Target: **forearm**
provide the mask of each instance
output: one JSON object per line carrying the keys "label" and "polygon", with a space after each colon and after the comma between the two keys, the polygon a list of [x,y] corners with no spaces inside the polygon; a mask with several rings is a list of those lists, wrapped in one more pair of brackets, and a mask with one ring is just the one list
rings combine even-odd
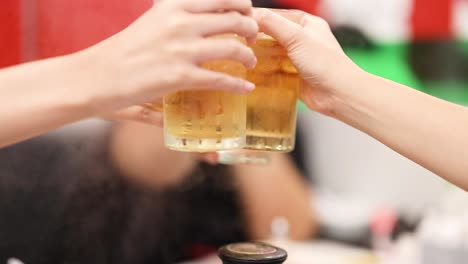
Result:
{"label": "forearm", "polygon": [[[84,90],[84,85],[89,85],[81,75],[80,61],[73,57],[66,56],[27,64],[0,70],[0,147],[26,139],[76,120],[92,115],[93,110],[90,104],[91,98]],[[97,88],[93,86],[88,89]]]}
{"label": "forearm", "polygon": [[251,239],[266,239],[271,237],[271,225],[273,220],[278,217],[284,218],[288,220],[290,226],[289,235],[291,239],[301,240],[310,238],[315,232],[317,228],[317,224],[310,201],[310,194],[306,183],[300,175],[300,173],[294,166],[287,156],[280,154],[274,154],[271,162],[267,167],[261,166],[237,165],[234,168],[235,178],[239,188],[241,204],[245,213],[247,227]]}
{"label": "forearm", "polygon": [[428,169],[463,188],[468,189],[468,131],[468,110],[464,107],[443,101],[402,85],[365,73],[360,73],[352,77],[353,81],[342,85],[342,92],[335,96],[335,107],[331,115],[369,134],[396,151]]}

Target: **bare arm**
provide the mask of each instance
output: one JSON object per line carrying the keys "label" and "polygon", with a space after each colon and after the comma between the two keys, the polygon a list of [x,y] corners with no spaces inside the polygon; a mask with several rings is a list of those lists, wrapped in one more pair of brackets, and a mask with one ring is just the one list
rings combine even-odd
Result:
{"label": "bare arm", "polygon": [[261,9],[256,15],[262,28],[282,42],[288,49],[291,57],[300,71],[307,84],[301,92],[303,101],[312,109],[340,120],[365,132],[379,140],[391,148],[468,191],[468,109],[440,100],[399,84],[366,73],[360,69],[344,54],[325,21],[317,17],[303,14],[300,24],[293,23],[278,15]]}
{"label": "bare arm", "polygon": [[355,76],[351,85],[343,85],[347,87],[346,92],[337,96],[333,103],[333,110],[329,113],[334,117],[355,127],[367,133],[401,154],[430,170],[449,181],[468,191],[468,110],[464,107],[440,100],[399,84],[366,73],[362,73]]}
{"label": "bare arm", "polygon": [[[74,92],[81,90],[86,80],[80,77],[83,73],[80,61],[69,57],[65,57],[58,59],[51,59],[10,68],[0,71],[0,147],[37,135],[46,131],[91,115],[93,111],[91,105],[91,94]],[[100,84],[95,81],[95,86],[88,84],[91,90],[97,88]]]}
{"label": "bare arm", "polygon": [[[247,67],[254,67],[255,59],[252,51],[240,42],[224,39],[215,40],[207,37],[219,34],[234,33],[252,40],[259,28],[251,16],[252,8],[250,0],[229,0],[225,1],[201,0],[196,3],[188,0],[159,1],[129,27],[108,39],[82,52],[63,57],[36,62],[0,70],[0,147],[34,136],[46,131],[88,116],[106,114],[131,106],[153,101],[168,93],[180,90],[210,88],[242,93],[252,90],[254,86],[244,80],[204,69],[200,66],[203,62],[220,59],[231,59],[241,62]],[[118,112],[119,116],[126,116],[129,112]],[[227,11],[220,14],[219,10]]]}
{"label": "bare arm", "polygon": [[238,165],[234,166],[235,179],[237,181],[244,212],[245,212],[247,228],[251,239],[265,239],[270,238],[272,221],[277,217],[281,217],[288,220],[290,227],[289,234],[291,239],[300,240],[311,238],[317,230],[317,219],[315,218],[313,209],[311,205],[309,189],[296,167],[293,164],[289,157],[283,154],[274,154],[270,164],[266,166]]}

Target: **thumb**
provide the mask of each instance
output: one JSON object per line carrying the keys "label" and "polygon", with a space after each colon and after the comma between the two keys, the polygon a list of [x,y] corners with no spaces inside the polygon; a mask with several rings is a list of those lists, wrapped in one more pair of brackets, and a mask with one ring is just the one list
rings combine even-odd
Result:
{"label": "thumb", "polygon": [[103,118],[115,121],[133,121],[150,124],[155,125],[161,127],[163,126],[163,120],[161,112],[157,112],[147,106],[141,105],[136,105],[102,116]]}
{"label": "thumb", "polygon": [[274,12],[267,9],[259,8],[254,10],[254,17],[259,25],[259,30],[271,36],[277,40],[281,45],[285,47],[289,47],[295,42],[297,37],[301,32],[303,28],[300,24],[294,22]]}

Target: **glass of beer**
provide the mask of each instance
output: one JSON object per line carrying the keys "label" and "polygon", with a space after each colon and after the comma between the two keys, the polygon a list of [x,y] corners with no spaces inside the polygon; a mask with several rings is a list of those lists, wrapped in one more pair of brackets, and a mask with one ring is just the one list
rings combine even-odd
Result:
{"label": "glass of beer", "polygon": [[[297,103],[300,84],[300,77],[296,69],[288,57],[287,52],[278,42],[271,37],[263,33],[259,33],[256,44],[251,46],[257,56],[258,62],[256,68],[252,69],[247,72],[247,79],[257,85],[256,89],[247,95],[247,118],[246,145],[244,149],[239,151],[226,151],[218,152],[219,159],[219,163],[226,164],[234,164],[239,163],[259,165],[267,165],[270,161],[269,153],[274,152],[289,152],[293,150],[295,143],[296,121]],[[289,16],[294,16],[293,12],[285,14]]]}
{"label": "glass of beer", "polygon": [[247,95],[247,116],[246,149],[261,151],[288,152],[293,151],[295,142],[297,103],[300,84],[300,77],[296,69],[289,58],[286,50],[273,38],[263,33],[259,33],[256,43],[251,46],[257,56],[258,62],[255,68],[247,72],[247,79],[257,85],[256,89]]}
{"label": "glass of beer", "polygon": [[[164,136],[165,144],[168,148],[179,151],[194,152],[212,152],[220,150],[239,149],[245,147],[246,116],[246,95],[235,94],[228,92],[214,90],[210,90],[210,87],[206,87],[206,90],[188,91],[182,91],[171,94],[164,97],[163,107],[164,117]],[[204,63],[203,67],[210,70],[221,72],[246,79],[247,74],[247,70],[241,63],[227,60]],[[238,39],[234,36],[221,36],[224,37],[232,37]]]}

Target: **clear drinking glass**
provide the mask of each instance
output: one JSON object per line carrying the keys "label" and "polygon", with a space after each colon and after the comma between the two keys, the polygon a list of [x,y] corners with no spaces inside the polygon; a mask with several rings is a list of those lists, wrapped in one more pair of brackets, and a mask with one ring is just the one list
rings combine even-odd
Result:
{"label": "clear drinking glass", "polygon": [[287,52],[275,39],[263,33],[259,33],[256,44],[251,46],[257,56],[258,62],[257,66],[253,69],[247,71],[247,79],[256,84],[256,89],[247,95],[247,110],[246,145],[243,151],[227,151],[219,152],[220,163],[229,164],[239,163],[260,164],[268,164],[270,158],[268,152],[289,152],[294,149],[295,141],[297,106],[298,95],[300,86],[300,77],[296,69],[288,57]]}
{"label": "clear drinking glass", "polygon": [[293,151],[295,142],[296,120],[297,104],[300,82],[299,74],[289,58],[286,50],[275,40],[271,37],[263,33],[259,33],[256,44],[251,46],[257,56],[258,62],[257,66],[253,69],[247,72],[247,79],[256,84],[256,89],[247,95],[247,116],[246,149],[261,151],[288,152]]}
{"label": "clear drinking glass", "polygon": [[[246,116],[246,95],[235,94],[228,92],[214,90],[210,90],[206,86],[206,90],[188,91],[182,91],[171,94],[164,97],[163,109],[164,115],[164,132],[165,144],[168,148],[179,151],[196,152],[211,152],[221,150],[240,149],[245,146]],[[237,77],[246,78],[247,74],[247,70],[240,62],[226,60],[205,63],[203,67],[215,71],[226,73]],[[237,36],[221,36],[222,37],[232,37],[240,40]]]}

